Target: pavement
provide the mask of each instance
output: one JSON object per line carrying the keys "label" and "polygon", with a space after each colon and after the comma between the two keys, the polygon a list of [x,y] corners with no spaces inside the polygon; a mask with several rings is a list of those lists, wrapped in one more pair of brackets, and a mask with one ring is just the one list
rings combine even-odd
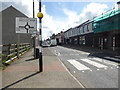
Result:
{"label": "pavement", "polygon": [[57,57],[57,56],[52,53],[48,48],[43,48],[43,72],[38,72],[38,59],[34,59],[33,51],[34,51],[33,49],[28,52],[22,56],[18,59],[17,59],[9,66],[4,70],[2,72],[2,87],[3,89],[12,88],[83,88],[83,87],[75,78],[75,77],[70,74],[70,73],[62,63]]}

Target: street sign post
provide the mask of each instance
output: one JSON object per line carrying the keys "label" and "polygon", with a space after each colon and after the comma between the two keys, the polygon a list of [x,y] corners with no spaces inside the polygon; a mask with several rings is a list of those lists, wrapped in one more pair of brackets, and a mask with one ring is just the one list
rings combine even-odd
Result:
{"label": "street sign post", "polygon": [[[35,37],[37,32],[37,19],[35,18],[30,18],[20,17],[16,17],[16,32],[18,35],[17,38],[18,36],[17,45],[17,56],[19,59],[19,47],[20,39],[20,35],[19,34],[22,33],[20,34],[24,33],[28,33]],[[34,48],[35,50],[35,46],[34,44]],[[34,54],[35,54],[35,53],[34,52]]]}
{"label": "street sign post", "polygon": [[37,19],[35,18],[30,18],[20,17],[16,17],[16,33],[25,33],[36,34],[37,30]]}

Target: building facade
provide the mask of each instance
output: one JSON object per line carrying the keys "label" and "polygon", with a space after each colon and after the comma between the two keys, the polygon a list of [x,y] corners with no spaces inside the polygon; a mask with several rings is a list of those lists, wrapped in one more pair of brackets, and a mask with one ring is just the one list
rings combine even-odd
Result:
{"label": "building facade", "polygon": [[120,8],[116,9],[114,9],[99,16],[95,18],[94,19],[94,30],[95,38],[94,36],[95,40],[95,44],[96,48],[97,46],[101,49],[107,49],[112,50],[118,52],[120,51]]}
{"label": "building facade", "polygon": [[67,44],[69,44],[83,46],[93,46],[93,21],[88,20],[88,21],[85,22],[76,27],[68,29],[68,30],[64,32],[66,45]]}

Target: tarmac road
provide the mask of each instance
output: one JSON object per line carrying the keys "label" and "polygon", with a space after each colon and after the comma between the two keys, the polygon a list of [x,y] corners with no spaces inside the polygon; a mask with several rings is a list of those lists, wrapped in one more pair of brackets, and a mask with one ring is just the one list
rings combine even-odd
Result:
{"label": "tarmac road", "polygon": [[120,56],[115,56],[113,57],[109,56],[105,56],[105,55],[98,52],[93,52],[98,54],[96,55],[104,58],[95,57],[97,56],[95,55],[96,56],[92,55],[92,56],[90,55],[94,53],[92,53],[81,51],[76,50],[64,47],[58,46],[54,47],[49,47],[49,50],[53,53],[58,56],[58,57],[66,67],[73,76],[77,78],[77,80],[83,84],[85,86],[83,87],[90,88],[118,88],[119,86],[118,87],[119,80],[118,75],[119,77],[119,64],[117,62],[109,61],[109,59],[111,59],[120,60]]}

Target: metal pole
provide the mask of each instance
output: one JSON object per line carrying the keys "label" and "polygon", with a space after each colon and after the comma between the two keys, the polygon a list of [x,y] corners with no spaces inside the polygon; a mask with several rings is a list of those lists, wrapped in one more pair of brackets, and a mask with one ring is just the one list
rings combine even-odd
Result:
{"label": "metal pole", "polygon": [[[36,36],[33,37],[33,41],[34,53],[34,58],[36,58]],[[33,1],[33,18],[35,18],[35,13],[34,4],[34,0]]]}
{"label": "metal pole", "polygon": [[21,53],[19,53],[20,47],[20,35],[18,33],[17,38],[17,58],[19,58],[19,54]]}
{"label": "metal pole", "polygon": [[35,17],[34,12],[35,12],[34,9],[34,0],[33,1],[33,19]]}
{"label": "metal pole", "polygon": [[[39,53],[40,51],[39,56],[39,71],[42,72],[43,71],[43,67],[42,56],[42,23],[41,25],[42,21],[41,23],[41,18],[39,18],[39,28],[40,26],[39,33],[39,41],[40,39],[39,44],[40,46]],[[41,0],[39,0],[39,12],[41,12]]]}

